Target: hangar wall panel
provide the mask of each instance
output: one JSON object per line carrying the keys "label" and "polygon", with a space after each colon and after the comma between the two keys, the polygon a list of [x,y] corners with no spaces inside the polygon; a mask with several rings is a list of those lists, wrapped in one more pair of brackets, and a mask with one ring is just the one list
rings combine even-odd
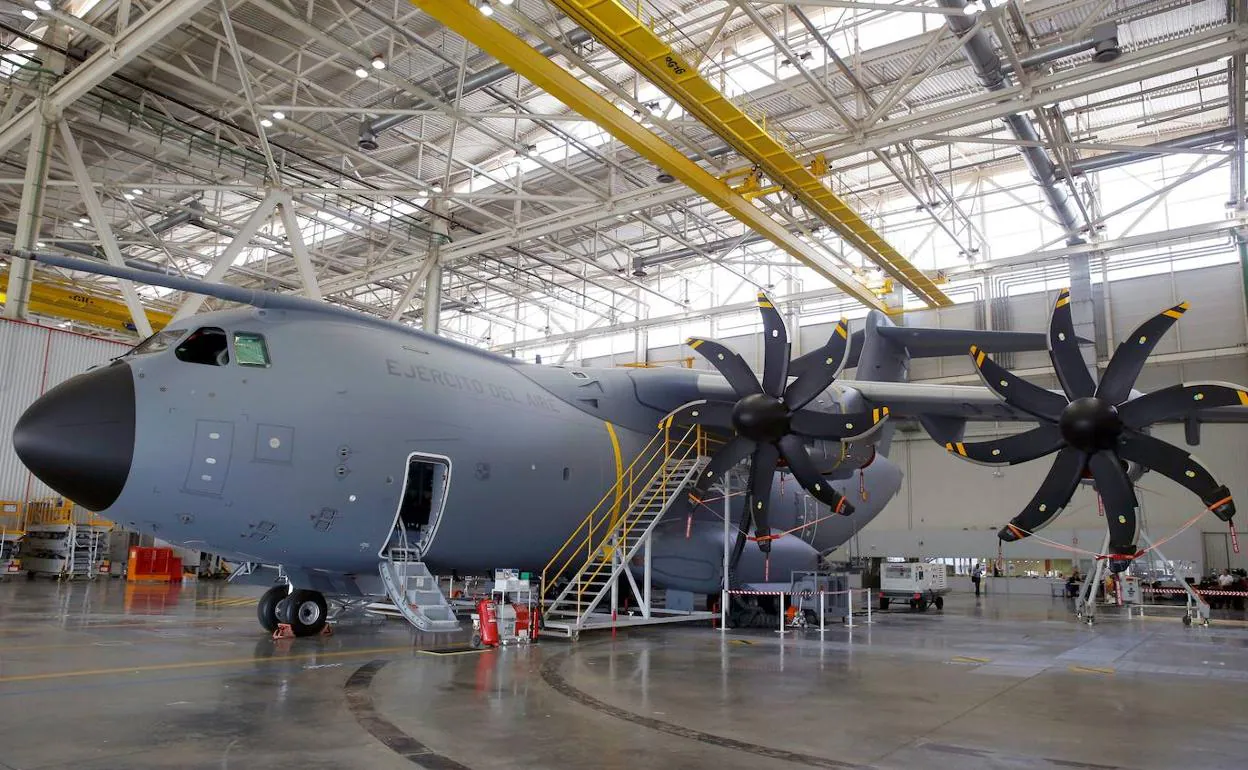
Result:
{"label": "hangar wall panel", "polygon": [[0,359],[3,363],[0,381],[0,500],[24,500],[54,495],[51,490],[33,478],[17,458],[12,446],[11,435],[19,416],[40,394],[94,365],[104,363],[126,351],[127,345],[27,323],[4,320],[0,323]]}

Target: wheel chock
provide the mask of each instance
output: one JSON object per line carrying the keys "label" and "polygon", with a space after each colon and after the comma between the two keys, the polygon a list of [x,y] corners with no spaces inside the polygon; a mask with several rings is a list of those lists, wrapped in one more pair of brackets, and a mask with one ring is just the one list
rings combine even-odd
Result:
{"label": "wheel chock", "polygon": [[319,634],[320,636],[327,637],[334,635],[333,627],[327,623],[321,630]]}
{"label": "wheel chock", "polygon": [[275,640],[292,639],[296,637],[290,624],[284,623],[279,623],[277,629],[273,632],[272,639]]}

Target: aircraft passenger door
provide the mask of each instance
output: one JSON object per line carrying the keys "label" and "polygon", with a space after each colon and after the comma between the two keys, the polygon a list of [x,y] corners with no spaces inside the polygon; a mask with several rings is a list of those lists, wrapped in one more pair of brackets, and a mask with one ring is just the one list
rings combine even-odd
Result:
{"label": "aircraft passenger door", "polygon": [[450,463],[447,457],[413,454],[408,457],[404,486],[394,528],[403,527],[409,546],[425,552],[432,543],[442,514],[449,489]]}

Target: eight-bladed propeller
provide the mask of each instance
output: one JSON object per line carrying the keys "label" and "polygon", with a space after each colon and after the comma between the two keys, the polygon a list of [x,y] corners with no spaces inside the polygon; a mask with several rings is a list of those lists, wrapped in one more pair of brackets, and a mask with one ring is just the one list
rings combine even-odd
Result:
{"label": "eight-bladed propeller", "polygon": [[984,383],[1008,404],[1038,419],[1040,426],[1003,439],[974,443],[946,443],[947,450],[970,461],[993,465],[1012,465],[1058,452],[1049,473],[1026,508],[997,534],[1006,543],[1026,537],[1051,522],[1066,506],[1083,478],[1090,474],[1103,501],[1110,535],[1111,570],[1122,571],[1138,553],[1138,501],[1126,469],[1128,460],[1166,476],[1199,496],[1204,504],[1223,521],[1230,521],[1236,510],[1228,488],[1218,483],[1202,463],[1184,450],[1146,434],[1146,427],[1160,420],[1178,419],[1198,410],[1234,405],[1248,405],[1248,391],[1236,385],[1208,382],[1177,385],[1130,400],[1133,385],[1159,339],[1188,308],[1187,302],[1171,307],[1140,325],[1115,351],[1098,386],[1080,354],[1072,322],[1069,291],[1063,289],[1056,302],[1049,328],[1049,353],[1066,397],[1018,378],[995,363],[974,345],[969,352]]}
{"label": "eight-bladed propeller", "polygon": [[781,457],[804,490],[839,513],[849,515],[854,509],[825,479],[805,446],[808,439],[847,441],[862,438],[879,428],[889,413],[885,406],[861,413],[835,414],[803,409],[833,383],[845,363],[849,347],[848,320],[840,319],[828,341],[811,357],[817,362],[791,383],[787,382],[790,347],[783,319],[766,295],[759,293],[758,301],[764,324],[764,366],[761,384],[741,356],[712,339],[691,338],[686,343],[709,361],[727,380],[738,399],[734,402],[701,399],[681,406],[668,416],[675,423],[697,423],[713,429],[735,432],[735,436],[717,451],[690,494],[700,501],[715,479],[746,458],[751,458],[748,515],[752,518],[760,551],[769,552],[771,535],[767,510],[775,471]]}

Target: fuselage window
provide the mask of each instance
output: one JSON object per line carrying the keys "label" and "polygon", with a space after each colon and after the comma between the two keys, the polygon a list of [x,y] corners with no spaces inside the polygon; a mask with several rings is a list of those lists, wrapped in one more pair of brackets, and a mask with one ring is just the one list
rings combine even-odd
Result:
{"label": "fuselage window", "polygon": [[270,361],[265,338],[260,334],[245,332],[235,332],[234,339],[235,356],[238,363],[243,366],[266,367],[270,366]]}
{"label": "fuselage window", "polygon": [[149,337],[128,352],[125,356],[130,357],[153,354],[165,351],[186,333],[184,329],[178,330],[162,330]]}
{"label": "fuselage window", "polygon": [[224,330],[216,327],[203,327],[193,332],[180,344],[175,349],[175,355],[181,361],[203,365],[224,366],[229,364],[228,338]]}

